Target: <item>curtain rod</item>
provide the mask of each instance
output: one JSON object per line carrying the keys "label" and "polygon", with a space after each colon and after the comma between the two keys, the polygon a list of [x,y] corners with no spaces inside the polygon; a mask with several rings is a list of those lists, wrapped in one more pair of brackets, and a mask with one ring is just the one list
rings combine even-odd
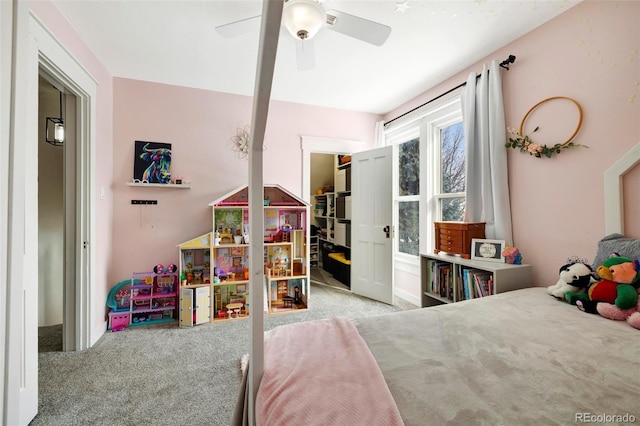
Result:
{"label": "curtain rod", "polygon": [[[454,91],[466,85],[466,81],[462,83],[433,98],[414,108],[394,118],[389,121],[384,123],[385,126],[398,119],[415,111],[436,100],[441,98]],[[499,66],[506,69],[508,72],[509,68],[509,64],[515,63],[516,57],[513,55],[509,55],[509,57],[500,63]],[[481,75],[476,75],[477,80]]]}

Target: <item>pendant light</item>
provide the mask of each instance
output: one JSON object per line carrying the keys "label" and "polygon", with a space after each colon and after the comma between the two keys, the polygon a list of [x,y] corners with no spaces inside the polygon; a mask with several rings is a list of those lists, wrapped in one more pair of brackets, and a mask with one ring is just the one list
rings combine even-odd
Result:
{"label": "pendant light", "polygon": [[[45,124],[45,136],[46,142],[52,145],[57,146],[62,146],[64,143],[65,135],[64,122],[62,116],[62,91],[59,94],[59,117],[47,117]],[[52,139],[49,138],[52,133]]]}

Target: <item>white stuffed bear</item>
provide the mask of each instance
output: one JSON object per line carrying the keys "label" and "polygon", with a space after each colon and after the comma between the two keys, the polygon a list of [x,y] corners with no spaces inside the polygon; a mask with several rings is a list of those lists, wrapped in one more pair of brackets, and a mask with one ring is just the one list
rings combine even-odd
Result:
{"label": "white stuffed bear", "polygon": [[564,300],[566,292],[578,292],[585,291],[589,285],[593,276],[593,270],[585,261],[575,261],[574,262],[570,262],[562,266],[559,271],[559,278],[556,284],[549,286],[547,290],[549,294],[557,298]]}

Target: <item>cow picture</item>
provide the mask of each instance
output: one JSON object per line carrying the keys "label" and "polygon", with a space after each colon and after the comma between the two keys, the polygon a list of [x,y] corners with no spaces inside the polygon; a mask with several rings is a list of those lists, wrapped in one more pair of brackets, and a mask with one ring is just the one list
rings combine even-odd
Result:
{"label": "cow picture", "polygon": [[157,183],[166,184],[171,182],[171,144],[155,142],[135,141],[134,170],[134,180],[147,183]]}

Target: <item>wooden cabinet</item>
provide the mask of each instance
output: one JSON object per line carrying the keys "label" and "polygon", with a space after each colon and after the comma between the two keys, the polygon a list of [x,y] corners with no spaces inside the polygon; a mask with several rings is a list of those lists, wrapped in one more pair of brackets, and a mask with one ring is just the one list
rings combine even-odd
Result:
{"label": "wooden cabinet", "polygon": [[518,265],[466,259],[459,256],[441,254],[421,254],[421,281],[422,307],[430,306],[439,304],[456,302],[473,298],[482,297],[531,286],[531,265]]}
{"label": "wooden cabinet", "polygon": [[479,222],[474,223],[470,222],[434,222],[435,240],[435,248],[434,253],[438,253],[443,252],[451,254],[457,254],[468,260],[471,256],[471,240],[475,238],[485,239],[485,222]]}

